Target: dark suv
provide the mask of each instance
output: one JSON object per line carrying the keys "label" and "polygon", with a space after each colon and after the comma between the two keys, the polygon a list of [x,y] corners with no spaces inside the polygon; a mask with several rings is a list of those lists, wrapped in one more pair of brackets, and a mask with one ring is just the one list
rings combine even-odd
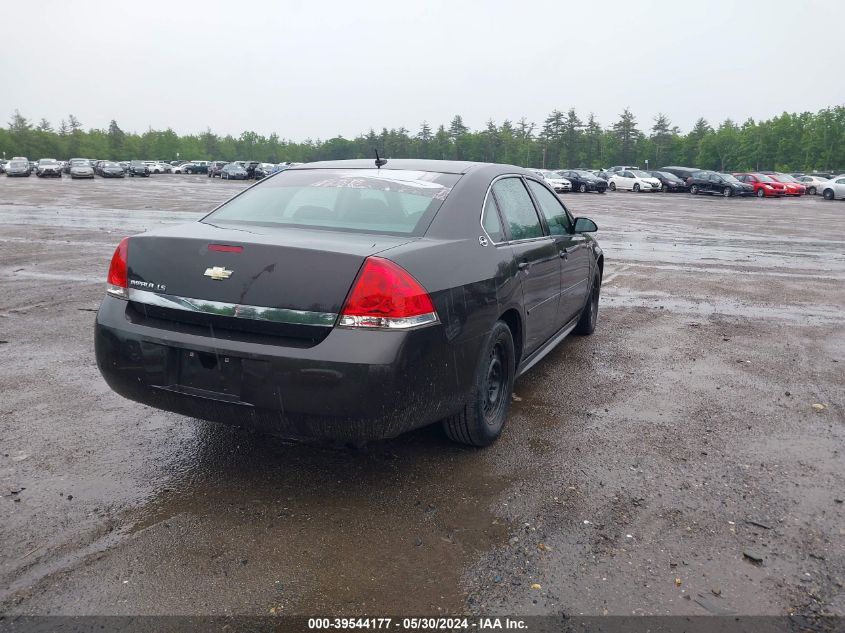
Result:
{"label": "dark suv", "polygon": [[741,182],[731,175],[706,170],[695,172],[688,181],[690,193],[695,194],[702,193],[717,194],[729,197],[736,195],[746,196],[754,195],[754,189],[752,185]]}

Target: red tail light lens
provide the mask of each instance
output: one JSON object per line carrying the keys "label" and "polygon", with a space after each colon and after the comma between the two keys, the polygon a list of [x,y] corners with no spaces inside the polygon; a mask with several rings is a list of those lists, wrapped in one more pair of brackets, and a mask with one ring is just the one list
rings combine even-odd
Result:
{"label": "red tail light lens", "polygon": [[208,250],[216,252],[224,252],[239,253],[243,251],[243,246],[228,245],[218,244],[208,244]]}
{"label": "red tail light lens", "polygon": [[419,282],[400,266],[386,259],[375,257],[371,257],[366,259],[343,308],[339,322],[340,326],[397,329],[409,328],[436,322],[437,316],[431,297]]}
{"label": "red tail light lens", "polygon": [[128,298],[128,269],[127,262],[129,237],[122,239],[116,249],[112,258],[108,274],[107,283],[107,293],[113,296],[124,299]]}

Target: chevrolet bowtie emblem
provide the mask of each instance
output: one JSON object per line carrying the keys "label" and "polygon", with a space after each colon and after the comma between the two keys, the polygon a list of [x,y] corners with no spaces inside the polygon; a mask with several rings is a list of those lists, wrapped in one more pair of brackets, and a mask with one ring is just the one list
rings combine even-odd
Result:
{"label": "chevrolet bowtie emblem", "polygon": [[215,266],[206,269],[204,275],[211,278],[213,280],[222,280],[227,279],[231,276],[233,272],[232,270],[228,270],[224,267]]}

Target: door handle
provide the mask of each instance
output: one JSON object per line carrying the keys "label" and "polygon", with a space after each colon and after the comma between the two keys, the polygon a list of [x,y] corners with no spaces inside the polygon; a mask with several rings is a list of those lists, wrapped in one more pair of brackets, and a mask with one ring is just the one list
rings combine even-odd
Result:
{"label": "door handle", "polygon": [[530,263],[529,262],[524,260],[518,263],[518,269],[521,270],[526,270],[530,267]]}

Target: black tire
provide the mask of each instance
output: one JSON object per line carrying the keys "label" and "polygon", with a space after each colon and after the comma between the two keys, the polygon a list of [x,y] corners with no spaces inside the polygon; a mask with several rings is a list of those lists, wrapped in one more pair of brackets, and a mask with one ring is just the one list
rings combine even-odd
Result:
{"label": "black tire", "polygon": [[831,189],[825,189],[823,193],[823,198],[826,200],[833,200],[834,198],[834,191]]}
{"label": "black tire", "polygon": [[694,184],[690,186],[690,193],[694,195],[697,195],[699,191],[699,186]]}
{"label": "black tire", "polygon": [[609,189],[612,191],[616,191],[616,186],[615,182],[611,182],[610,184],[609,182]]}
{"label": "black tire", "polygon": [[637,193],[641,192],[640,191],[640,185],[637,183],[636,182],[633,186],[633,191]]}
{"label": "black tire", "polygon": [[816,195],[817,191],[816,187],[811,187],[807,190],[807,194],[810,195]]}
{"label": "black tire", "polygon": [[587,192],[587,188],[586,184],[583,183],[579,186],[578,191],[581,193],[585,193]]}
{"label": "black tire", "polygon": [[724,197],[731,197],[733,194],[733,189],[730,187],[725,187],[722,193]]}
{"label": "black tire", "polygon": [[765,196],[765,192],[763,188],[759,188],[757,191],[757,194],[756,194],[758,198],[764,198]]}
{"label": "black tire", "polygon": [[580,318],[574,330],[577,335],[591,335],[595,330],[597,323],[601,285],[602,280],[600,271],[597,269],[594,276],[589,296],[587,302],[584,307]]}
{"label": "black tire", "polygon": [[515,378],[515,355],[513,339],[510,328],[503,321],[497,321],[485,340],[476,372],[472,401],[466,404],[461,412],[443,420],[442,425],[447,436],[453,441],[471,446],[482,447],[493,443],[500,435],[506,420]]}
{"label": "black tire", "polygon": [[664,184],[663,186],[662,184],[661,191],[663,193],[667,193],[669,190],[668,186]]}

